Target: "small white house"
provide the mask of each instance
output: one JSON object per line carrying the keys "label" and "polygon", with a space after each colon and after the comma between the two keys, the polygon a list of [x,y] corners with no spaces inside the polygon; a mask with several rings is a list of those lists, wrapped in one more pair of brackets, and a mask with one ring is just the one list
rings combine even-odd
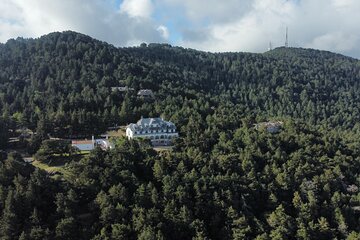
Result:
{"label": "small white house", "polygon": [[91,140],[72,140],[72,146],[76,148],[81,151],[90,151],[94,149],[95,149],[96,146],[98,146],[104,150],[111,149],[113,148],[112,144],[110,143],[108,139],[94,139],[94,137],[93,136]]}
{"label": "small white house", "polygon": [[256,130],[265,129],[270,133],[276,133],[280,131],[283,124],[283,122],[281,121],[276,121],[274,122],[263,122],[255,124],[254,125],[254,126]]}
{"label": "small white house", "polygon": [[97,139],[95,140],[95,144],[96,146],[100,146],[100,148],[104,150],[113,149],[114,147],[112,143],[109,143],[111,142],[107,139]]}
{"label": "small white house", "polygon": [[133,123],[127,126],[126,133],[127,138],[130,139],[141,137],[150,139],[153,146],[171,145],[173,139],[178,137],[178,133],[175,126],[172,122],[166,121],[161,118],[142,118],[135,124]]}
{"label": "small white house", "polygon": [[76,148],[81,151],[90,151],[94,149],[95,147],[95,141],[93,140],[73,140],[72,142],[72,146]]}
{"label": "small white house", "polygon": [[111,87],[112,92],[117,92],[115,91],[123,92],[134,91],[134,88],[130,88],[127,86],[123,87]]}
{"label": "small white house", "polygon": [[152,90],[150,89],[142,89],[138,91],[137,96],[144,99],[152,99],[154,98],[154,94]]}

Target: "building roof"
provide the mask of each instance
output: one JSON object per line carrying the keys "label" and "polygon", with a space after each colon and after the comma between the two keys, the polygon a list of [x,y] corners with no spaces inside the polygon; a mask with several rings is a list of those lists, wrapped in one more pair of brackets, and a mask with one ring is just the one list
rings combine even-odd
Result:
{"label": "building roof", "polygon": [[111,87],[111,89],[113,92],[116,91],[124,92],[129,91],[133,91],[134,89],[135,88],[130,88],[126,86],[124,87]]}
{"label": "building roof", "polygon": [[176,129],[175,125],[172,122],[163,120],[162,118],[141,118],[136,124],[132,123],[127,127],[134,131],[154,130],[165,129]]}
{"label": "building roof", "polygon": [[154,94],[152,90],[150,89],[142,89],[138,91],[137,95],[140,96],[153,96]]}
{"label": "building roof", "polygon": [[89,151],[94,149],[95,147],[94,141],[90,140],[73,140],[72,142],[72,146],[75,147],[81,151]]}
{"label": "building roof", "polygon": [[281,129],[280,128],[283,124],[283,122],[281,121],[276,121],[272,122],[262,122],[255,124],[254,125],[255,129],[260,129],[258,128],[264,127],[268,129],[269,130],[273,130],[271,131],[277,130]]}
{"label": "building roof", "polygon": [[72,140],[72,144],[75,145],[90,144],[92,144],[95,143],[91,140]]}

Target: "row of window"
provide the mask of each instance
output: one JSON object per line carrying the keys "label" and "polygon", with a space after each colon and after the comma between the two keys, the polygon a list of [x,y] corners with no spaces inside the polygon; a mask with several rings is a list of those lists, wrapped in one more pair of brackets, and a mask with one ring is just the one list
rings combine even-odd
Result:
{"label": "row of window", "polygon": [[155,139],[169,139],[176,138],[176,136],[172,136],[168,135],[170,136],[165,135],[162,135],[158,136],[150,136],[150,139],[154,140]]}
{"label": "row of window", "polygon": [[165,129],[163,130],[157,130],[159,131],[153,130],[139,131],[135,131],[135,134],[141,134],[156,133],[175,133],[175,129]]}

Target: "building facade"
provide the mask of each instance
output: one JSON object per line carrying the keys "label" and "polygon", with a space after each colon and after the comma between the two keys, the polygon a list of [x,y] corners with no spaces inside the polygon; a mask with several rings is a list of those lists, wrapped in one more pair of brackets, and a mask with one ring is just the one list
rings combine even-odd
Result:
{"label": "building facade", "polygon": [[150,139],[153,146],[167,146],[172,144],[172,140],[178,137],[178,133],[175,126],[172,122],[166,121],[161,118],[142,118],[135,124],[133,123],[129,125],[126,130],[126,135],[128,139],[139,138],[146,138]]}

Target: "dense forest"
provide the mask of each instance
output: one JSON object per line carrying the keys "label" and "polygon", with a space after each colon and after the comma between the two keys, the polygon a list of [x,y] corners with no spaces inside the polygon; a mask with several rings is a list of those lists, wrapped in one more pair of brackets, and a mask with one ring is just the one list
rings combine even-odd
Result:
{"label": "dense forest", "polygon": [[[360,61],[333,53],[309,49],[279,48],[262,54],[240,53],[209,53],[162,44],[145,44],[131,48],[119,48],[78,33],[65,32],[50,34],[37,39],[11,39],[0,47],[0,239],[223,239],[360,239],[360,95]],[[96,149],[78,161],[71,161],[66,165],[67,177],[56,178],[24,161],[19,153],[10,151],[9,138],[16,136],[21,129],[29,129],[36,133],[20,144],[30,153],[40,152],[49,141],[49,137],[68,138],[101,134],[111,127],[136,121],[141,117],[163,117],[175,123],[180,135],[171,151],[156,152],[146,140],[114,139],[115,148],[108,151]],[[275,134],[255,129],[252,124],[269,120],[280,120],[284,122],[281,132]],[[136,96],[138,89],[153,89],[156,98],[148,102]],[[126,86],[135,89],[126,92],[113,91],[112,87]]]}

